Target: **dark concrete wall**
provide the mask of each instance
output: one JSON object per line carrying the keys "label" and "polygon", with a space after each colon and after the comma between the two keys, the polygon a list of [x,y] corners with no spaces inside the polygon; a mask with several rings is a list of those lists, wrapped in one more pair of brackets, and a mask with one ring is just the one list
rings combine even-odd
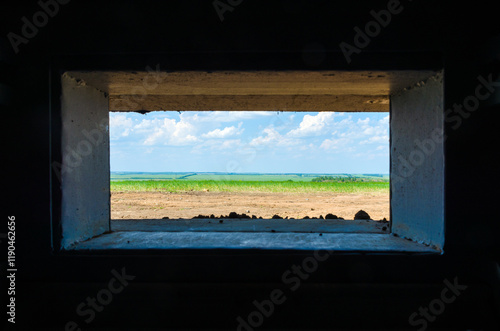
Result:
{"label": "dark concrete wall", "polygon": [[[294,292],[281,279],[284,273],[310,255],[296,252],[227,252],[207,251],[149,252],[145,254],[110,252],[96,256],[89,254],[64,255],[52,249],[52,238],[59,248],[61,199],[59,187],[50,163],[61,159],[60,151],[50,147],[60,143],[61,125],[57,77],[61,68],[69,70],[128,68],[138,70],[158,64],[167,70],[196,69],[441,69],[445,70],[445,110],[475,93],[479,75],[498,77],[500,68],[497,9],[483,5],[425,1],[401,2],[404,9],[348,63],[340,51],[339,42],[353,43],[355,25],[362,28],[371,20],[370,11],[387,8],[387,1],[243,1],[221,22],[210,1],[147,1],[70,1],[15,53],[6,37],[9,32],[21,33],[23,15],[30,19],[40,8],[36,1],[2,3],[0,78],[7,92],[1,103],[7,147],[4,151],[8,197],[3,209],[17,218],[18,288],[18,326],[61,331],[70,319],[87,328],[145,329],[149,327],[172,328],[190,327],[237,328],[236,316],[246,317],[255,307],[252,302],[266,299],[273,288],[282,288],[288,299],[263,323],[262,328],[411,328],[407,318],[421,306],[440,296],[444,279],[456,279],[469,287],[429,327],[482,329],[492,325],[498,316],[499,298],[497,193],[498,177],[491,176],[499,169],[491,158],[498,153],[498,122],[500,111],[496,95],[485,101],[458,125],[456,118],[447,117],[445,151],[445,254],[441,256],[338,255],[329,258]],[[89,325],[76,312],[76,307],[89,296],[93,296],[108,285],[112,269],[123,270],[136,277]]]}
{"label": "dark concrete wall", "polygon": [[60,78],[62,82],[61,101],[61,114],[62,126],[61,145],[62,159],[60,172],[56,167],[52,167],[52,171],[56,176],[61,186],[62,197],[61,202],[62,247],[68,247],[73,243],[86,240],[110,230],[110,176],[109,171],[110,163],[108,98],[105,93],[91,86],[80,84],[73,78],[64,75]]}
{"label": "dark concrete wall", "polygon": [[443,146],[444,126],[443,73],[441,72],[422,83],[418,82],[412,86],[391,96],[391,137],[390,141],[391,159],[391,210],[392,232],[400,236],[435,246],[442,250],[444,243],[444,150]]}

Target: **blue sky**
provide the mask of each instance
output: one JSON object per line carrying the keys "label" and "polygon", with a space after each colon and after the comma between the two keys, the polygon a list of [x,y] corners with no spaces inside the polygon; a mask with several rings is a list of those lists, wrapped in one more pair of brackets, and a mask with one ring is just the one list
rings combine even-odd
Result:
{"label": "blue sky", "polygon": [[182,112],[162,112],[144,114],[132,113],[110,113],[111,171],[174,172],[250,172],[275,173],[389,173],[389,113],[381,113],[323,112],[319,113],[299,112],[238,111]]}

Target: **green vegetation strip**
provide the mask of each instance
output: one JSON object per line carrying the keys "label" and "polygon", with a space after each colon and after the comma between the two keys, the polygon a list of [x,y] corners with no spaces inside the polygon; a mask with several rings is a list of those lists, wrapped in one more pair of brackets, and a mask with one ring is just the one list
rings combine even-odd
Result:
{"label": "green vegetation strip", "polygon": [[222,192],[280,192],[291,193],[314,192],[357,193],[364,192],[372,192],[389,193],[389,182],[382,182],[378,181],[368,182],[305,182],[283,181],[240,181],[224,180],[220,181],[208,180],[185,180],[138,180],[111,181],[111,191],[124,191],[153,192],[157,191],[162,192],[176,192],[199,191]]}

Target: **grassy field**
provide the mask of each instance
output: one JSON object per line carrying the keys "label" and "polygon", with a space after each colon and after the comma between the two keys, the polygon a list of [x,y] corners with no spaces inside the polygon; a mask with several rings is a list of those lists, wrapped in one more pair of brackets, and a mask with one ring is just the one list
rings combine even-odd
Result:
{"label": "grassy field", "polygon": [[124,181],[111,181],[111,191],[151,191],[174,192],[199,191],[222,192],[294,192],[298,193],[307,192],[324,192],[347,193],[374,192],[389,193],[389,183],[380,181],[354,182],[321,182],[301,181],[297,182],[291,181],[263,181],[207,180],[124,180]]}
{"label": "grassy field", "polygon": [[[143,173],[111,172],[111,191],[134,191],[138,192],[145,191],[178,192],[199,191],[222,192],[294,192],[298,193],[309,192],[325,192],[348,193],[371,192],[389,193],[389,175],[369,174],[253,174],[192,173]],[[318,179],[336,177],[334,181],[317,181]],[[342,179],[349,179],[349,181],[342,181]]]}

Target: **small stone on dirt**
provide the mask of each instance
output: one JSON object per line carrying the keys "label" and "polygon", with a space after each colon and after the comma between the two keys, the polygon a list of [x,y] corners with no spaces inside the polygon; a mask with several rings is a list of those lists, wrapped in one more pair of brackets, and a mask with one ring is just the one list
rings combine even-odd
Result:
{"label": "small stone on dirt", "polygon": [[193,219],[202,219],[209,218],[209,216],[200,214],[197,216],[193,217]]}
{"label": "small stone on dirt", "polygon": [[337,219],[339,218],[335,215],[330,213],[326,215],[325,218],[326,219]]}
{"label": "small stone on dirt", "polygon": [[369,214],[362,210],[361,210],[357,212],[354,217],[355,220],[369,220],[372,218],[369,215]]}
{"label": "small stone on dirt", "polygon": [[282,217],[279,217],[281,216],[275,214],[275,215],[272,216],[272,219],[282,219]]}

